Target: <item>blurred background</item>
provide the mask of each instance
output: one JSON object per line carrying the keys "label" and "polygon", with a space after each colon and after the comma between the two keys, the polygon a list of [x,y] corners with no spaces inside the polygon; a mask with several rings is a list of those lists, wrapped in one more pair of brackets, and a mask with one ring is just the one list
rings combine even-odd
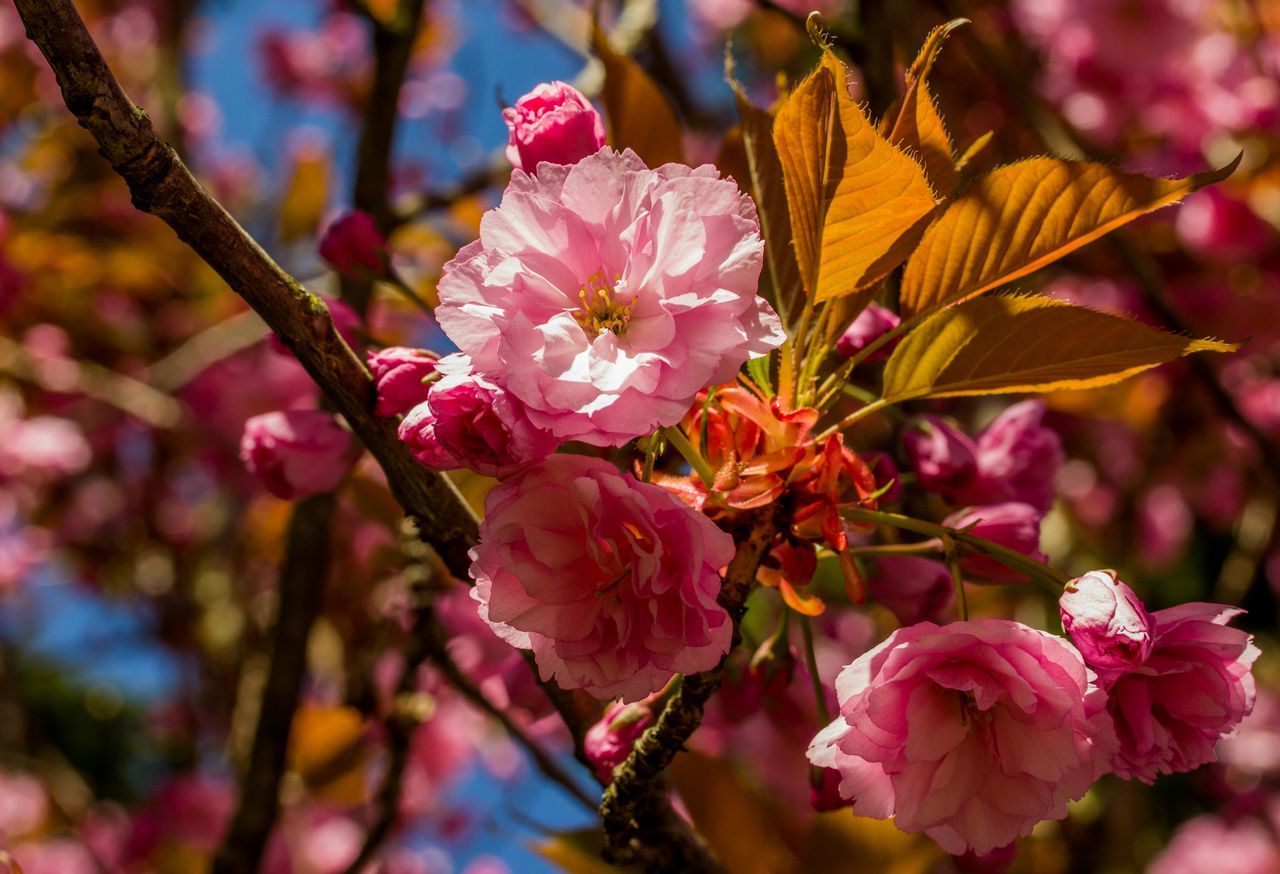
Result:
{"label": "blurred background", "polygon": [[[294,358],[268,342],[265,327],[162,223],[133,209],[127,191],[65,109],[52,76],[8,3],[0,7],[0,844],[31,874],[206,871],[232,810],[264,680],[289,503],[263,492],[237,458],[245,419],[271,410],[316,407],[318,395]],[[928,30],[951,17],[973,21],[950,38],[930,80],[959,149],[990,136],[972,160],[981,168],[1040,153],[1096,159],[1158,175],[1185,175],[1245,155],[1236,175],[1027,280],[1027,286],[1177,331],[1247,341],[1240,355],[1181,361],[1107,389],[1048,397],[1049,419],[1068,449],[1041,545],[1065,569],[1116,567],[1154,609],[1194,599],[1243,605],[1263,650],[1256,713],[1220,750],[1221,764],[1148,787],[1108,780],[1022,845],[1014,871],[1141,871],[1161,854],[1162,872],[1280,872],[1280,663],[1274,654],[1280,572],[1280,3],[1270,0],[820,0],[818,11],[848,46],[868,106],[883,113]],[[284,267],[319,292],[337,295],[339,283],[316,252],[320,233],[353,203],[359,130],[371,98],[374,29],[395,15],[394,1],[358,7],[324,0],[82,0],[76,3],[121,83],[209,188]],[[427,0],[399,96],[385,228],[396,274],[429,303],[443,265],[469,239],[506,182],[504,107],[544,80],[569,80],[594,97],[602,76],[588,52],[589,7],[566,0]],[[405,618],[413,568],[400,547],[399,512],[367,457],[338,494],[322,611],[309,637],[304,698],[289,745],[283,814],[266,858],[274,874],[339,874],[353,862],[374,822],[391,742],[383,725],[405,664]],[[839,870],[950,871],[955,866],[929,842],[841,811],[814,816],[802,753],[816,723],[802,672],[764,681],[739,665],[675,776],[686,808],[735,871]],[[418,874],[609,870],[591,859],[593,813],[543,777],[495,723],[423,667],[415,684],[423,720],[412,736],[393,833],[370,870]],[[633,54],[678,107],[695,162],[719,160],[737,114],[723,73],[726,45],[757,104],[775,100],[779,76],[798,78],[816,59],[802,22],[813,4],[790,0],[631,0],[602,8],[615,44]],[[489,634],[459,586],[439,606],[454,657],[487,697],[574,770],[563,736],[522,660]],[[390,287],[377,286],[354,343],[448,348],[432,320]],[[886,610],[828,612],[818,670],[830,676],[894,625]],[[1050,626],[1043,600],[984,589],[974,608]],[[940,407],[973,429],[990,420],[1002,405],[987,401]]]}

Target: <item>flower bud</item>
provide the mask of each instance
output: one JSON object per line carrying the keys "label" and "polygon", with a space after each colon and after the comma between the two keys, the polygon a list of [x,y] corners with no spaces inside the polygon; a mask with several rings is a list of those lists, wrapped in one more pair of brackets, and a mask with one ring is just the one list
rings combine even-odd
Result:
{"label": "flower bud", "polygon": [[903,437],[909,463],[916,472],[921,486],[929,491],[949,496],[971,483],[976,471],[976,446],[968,436],[941,417],[924,414],[904,432]]}
{"label": "flower bud", "polygon": [[376,414],[383,416],[391,416],[409,411],[428,398],[428,383],[435,374],[437,357],[423,350],[406,347],[389,347],[368,354],[368,364],[376,382],[377,399]]}
{"label": "flower bud", "polygon": [[485,475],[502,477],[540,460],[554,451],[560,441],[531,423],[523,404],[518,398],[472,371],[469,356],[456,353],[437,361],[436,370],[443,377],[432,384],[425,401],[412,409],[401,423],[398,434],[424,466],[438,470],[466,468]]}
{"label": "flower bud", "polygon": [[986,504],[1007,501],[1017,501],[1029,504],[1042,512],[1047,512],[1055,497],[1055,477],[1063,459],[1062,442],[1056,432],[1042,424],[1045,408],[1042,401],[1034,399],[1011,405],[983,431],[976,441],[977,477],[971,488],[966,489],[959,499],[969,504]]}
{"label": "flower bud", "polygon": [[645,700],[631,704],[613,703],[607,709],[602,719],[589,729],[584,738],[584,753],[598,779],[606,785],[612,782],[614,768],[624,762],[629,755],[636,741],[653,721],[653,714]]}
{"label": "flower bud", "polygon": [[954,587],[949,568],[940,562],[917,556],[888,556],[876,560],[873,574],[866,580],[871,597],[892,611],[902,625],[913,625],[922,621],[940,622],[954,602]]}
{"label": "flower bud", "polygon": [[509,143],[506,152],[512,166],[534,174],[540,161],[555,164],[572,164],[598,151],[605,143],[606,137],[602,118],[584,95],[571,86],[559,81],[539,85],[502,113],[509,130]]}
{"label": "flower bud", "polygon": [[1088,665],[1096,670],[1105,681],[1107,674],[1138,667],[1146,662],[1152,648],[1153,620],[1140,598],[1111,570],[1094,570],[1068,583],[1060,599],[1060,609],[1063,626]]}
{"label": "flower bud", "polygon": [[[1044,562],[1047,558],[1039,549],[1039,537],[1042,515],[1035,507],[1019,502],[1002,503],[962,509],[943,520],[943,526],[956,529],[966,529],[973,535],[990,541],[1039,562]],[[961,567],[966,573],[990,582],[1005,583],[1026,581],[1025,575],[986,555],[970,554],[961,559]]]}
{"label": "flower bud", "polygon": [[[875,304],[870,304],[856,317],[836,343],[837,352],[848,359],[852,357],[886,332],[898,327],[901,321],[900,317],[891,311]],[[866,363],[882,360],[887,357],[895,342],[888,342],[866,359]]]}
{"label": "flower bud", "polygon": [[369,214],[358,210],[345,213],[329,225],[323,235],[319,245],[319,255],[343,277],[360,278],[362,274],[378,277],[385,274],[387,266],[386,241]]}
{"label": "flower bud", "polygon": [[248,469],[272,494],[284,499],[300,498],[332,490],[341,483],[354,457],[354,441],[351,434],[342,428],[333,414],[317,410],[283,410],[256,416],[246,421],[239,454]]}

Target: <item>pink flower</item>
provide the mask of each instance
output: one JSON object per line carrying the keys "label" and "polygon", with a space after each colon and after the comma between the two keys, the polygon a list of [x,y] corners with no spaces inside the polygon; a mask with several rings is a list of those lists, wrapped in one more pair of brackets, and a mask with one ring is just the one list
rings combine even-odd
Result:
{"label": "pink flower", "polygon": [[840,794],[839,788],[842,779],[840,771],[832,768],[823,768],[818,771],[817,785],[810,784],[810,805],[816,812],[829,812],[849,806],[851,802]]}
{"label": "pink flower", "polygon": [[368,354],[368,365],[376,382],[377,396],[376,413],[382,416],[392,416],[404,413],[426,400],[428,393],[427,381],[431,379],[435,373],[437,357],[423,350],[405,347],[389,347]]}
{"label": "pink flower", "polygon": [[[962,509],[944,519],[942,524],[949,528],[966,529],[973,535],[988,540],[1042,563],[1048,559],[1039,549],[1041,512],[1030,505],[1018,502],[996,504]],[[967,554],[960,562],[965,572],[992,582],[1003,583],[1025,581],[1026,577],[995,559],[982,554]]]}
{"label": "pink flower", "polygon": [[1146,661],[1151,651],[1153,621],[1140,598],[1111,570],[1095,570],[1069,582],[1059,601],[1063,626],[1088,665],[1097,672],[1103,685],[1118,672],[1138,667]]}
{"label": "pink flower", "polygon": [[981,433],[976,442],[976,481],[959,496],[962,502],[972,504],[1017,501],[1029,504],[1042,512],[1049,511],[1055,496],[1054,479],[1064,457],[1061,441],[1057,433],[1041,424],[1046,410],[1042,401],[1032,399],[1009,406]]}
{"label": "pink flower", "polygon": [[630,703],[662,688],[676,673],[695,673],[714,667],[727,650],[732,632],[730,618],[717,601],[721,569],[735,555],[732,537],[660,487],[640,482],[600,459],[556,454],[492,490],[486,498],[479,543],[472,551],[473,597],[479,602],[481,615],[499,636],[518,648],[532,649],[544,680],[554,677],[562,688],[583,688],[601,700],[616,697]]}
{"label": "pink flower", "polygon": [[370,215],[362,211],[356,210],[343,214],[329,225],[322,236],[318,249],[321,257],[340,274],[345,277],[378,276],[385,274],[387,267],[386,241]]}
{"label": "pink flower", "polygon": [[968,485],[976,473],[976,459],[977,447],[969,436],[942,417],[931,415],[922,415],[902,435],[910,465],[916,472],[920,485],[926,490],[949,496]]}
{"label": "pink flower", "polygon": [[1215,815],[1203,815],[1187,821],[1176,832],[1167,846],[1147,867],[1147,874],[1253,874],[1273,874],[1280,869],[1280,850],[1271,831],[1259,820],[1248,818],[1231,824]]}
{"label": "pink flower", "polygon": [[1108,691],[1108,709],[1114,719],[1120,746],[1113,763],[1114,772],[1122,778],[1152,783],[1157,775],[1189,771],[1216,759],[1214,747],[1218,740],[1231,732],[1252,709],[1256,692],[1251,667],[1259,654],[1249,634],[1225,625],[1242,610],[1215,604],[1190,603],[1152,613],[1155,635],[1147,662],[1114,679]]}
{"label": "pink flower", "polygon": [[1008,620],[986,619],[939,626],[927,622],[898,630],[843,670],[835,683],[841,716],[816,736],[807,752],[811,763],[842,772],[841,795],[852,800],[856,814],[880,818],[893,817],[900,830],[926,833],[950,853],[986,854],[1030,833],[1038,821],[1066,817],[1068,801],[1081,797],[1102,772],[1115,743],[1101,694],[1079,654],[1062,639]]}
{"label": "pink flower", "polygon": [[467,356],[454,353],[436,363],[436,371],[443,377],[431,385],[426,401],[411,410],[399,427],[399,438],[408,445],[419,462],[435,470],[467,468],[485,475],[505,476],[545,457],[555,450],[560,441],[531,423],[524,405],[513,395],[473,371]]}
{"label": "pink flower", "polygon": [[911,625],[921,621],[939,621],[950,610],[954,600],[954,584],[947,566],[939,562],[916,556],[892,556],[876,559],[873,573],[866,580],[871,597],[893,612],[902,625]]}
{"label": "pink flower", "polygon": [[650,171],[634,153],[603,150],[571,166],[544,167],[536,178],[517,169],[499,207],[483,216],[480,236],[447,265],[439,285],[438,321],[478,371],[525,402],[532,422],[561,438],[613,446],[679,421],[700,388],[732,380],[745,359],[765,354],[785,339],[777,315],[756,293],[763,252],[752,200],[710,166],[694,169],[672,164]]}
{"label": "pink flower", "polygon": [[0,411],[0,482],[16,479],[32,482],[50,482],[74,475],[85,469],[92,460],[92,450],[79,425],[70,420],[51,416],[39,416],[25,418],[9,417],[6,411]]}
{"label": "pink flower", "polygon": [[513,167],[533,174],[541,162],[562,165],[572,164],[596,152],[605,145],[606,137],[602,118],[583,94],[563,81],[541,84],[517,100],[515,106],[504,109],[502,114],[509,131],[509,143],[506,154]]}
{"label": "pink flower", "polygon": [[353,460],[355,444],[351,434],[342,428],[332,414],[316,410],[283,410],[256,416],[246,422],[240,448],[240,457],[248,469],[272,495],[285,499],[301,498],[335,489],[342,481]]}
{"label": "pink flower", "polygon": [[653,714],[649,707],[642,702],[628,704],[615,703],[610,705],[601,719],[588,730],[584,738],[584,752],[598,780],[605,785],[612,782],[614,769],[627,759],[636,741],[653,721]]}
{"label": "pink flower", "polygon": [[[875,304],[870,304],[857,316],[837,341],[836,348],[839,353],[847,358],[852,357],[883,334],[898,327],[901,321],[900,317],[890,310]],[[887,357],[895,344],[891,340],[866,359],[866,363],[882,360]]]}

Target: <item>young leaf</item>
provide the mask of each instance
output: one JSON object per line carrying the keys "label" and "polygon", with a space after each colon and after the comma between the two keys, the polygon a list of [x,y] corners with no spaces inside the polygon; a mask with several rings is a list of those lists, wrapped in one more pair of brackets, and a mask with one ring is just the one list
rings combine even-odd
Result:
{"label": "young leaf", "polygon": [[749,170],[750,189],[756,203],[766,247],[766,265],[775,290],[779,313],[789,321],[798,311],[796,299],[800,290],[800,274],[791,240],[792,230],[781,166],[773,137],[774,116],[751,103],[735,81],[730,79],[737,101],[741,122],[741,133]]}
{"label": "young leaf", "polygon": [[1145,213],[1173,203],[1192,191],[1225,178],[1234,170],[1240,158],[1220,170],[1172,180],[1123,173],[1105,165],[1041,157],[1002,167],[980,179],[945,209],[925,233],[906,265],[901,292],[901,307],[904,315],[916,314],[932,306],[962,301],[1028,274]]}
{"label": "young leaf", "polygon": [[795,256],[805,290],[811,294],[816,285],[826,204],[827,173],[831,162],[830,154],[835,138],[835,83],[829,70],[819,67],[794,90],[780,109],[773,125],[773,137],[783,176],[793,237]]}
{"label": "young leaf", "polygon": [[648,75],[634,60],[614,50],[607,37],[597,25],[592,27],[592,50],[601,60],[605,69],[603,93],[610,144],[616,149],[632,148],[649,167],[683,162],[682,130],[674,110],[667,99]]}
{"label": "young leaf", "polygon": [[827,203],[822,231],[820,264],[816,299],[820,301],[848,295],[873,285],[906,258],[924,227],[923,221],[936,207],[936,199],[920,164],[883,138],[848,91],[848,69],[828,51],[821,62],[834,82],[837,114],[831,158],[833,165],[828,174]]}
{"label": "young leaf", "polygon": [[888,141],[910,152],[919,155],[929,180],[938,194],[948,197],[955,188],[957,173],[953,157],[953,145],[928,88],[927,78],[945,40],[953,30],[968,23],[968,19],[956,19],[932,29],[917,57],[907,72],[905,91],[896,117],[887,118],[885,125]]}
{"label": "young leaf", "polygon": [[885,365],[883,396],[889,404],[917,398],[1083,389],[1106,385],[1187,354],[1203,351],[1234,351],[1234,344],[1210,340],[1195,340],[1153,329],[1129,319],[1039,296],[996,296],[972,300],[938,312],[907,334]]}

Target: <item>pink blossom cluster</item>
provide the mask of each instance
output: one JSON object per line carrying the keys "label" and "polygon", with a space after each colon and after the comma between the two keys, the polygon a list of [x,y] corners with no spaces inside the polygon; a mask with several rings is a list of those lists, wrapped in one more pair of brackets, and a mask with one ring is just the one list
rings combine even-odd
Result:
{"label": "pink blossom cluster", "polygon": [[1066,817],[1066,803],[1079,797],[1104,773],[1151,782],[1158,773],[1186,772],[1214,759],[1214,744],[1237,727],[1253,706],[1254,684],[1250,669],[1258,654],[1249,635],[1225,624],[1240,611],[1213,604],[1190,604],[1149,613],[1135,594],[1110,571],[1095,571],[1069,583],[1061,600],[1063,623],[1071,641],[1002,619],[965,620],[940,626],[927,621],[901,628],[845,668],[835,682],[841,715],[814,738],[807,755],[813,764],[840,773],[839,793],[861,815],[893,818],[900,829],[928,834],[950,853],[987,855],[1028,834],[1037,821]]}
{"label": "pink blossom cluster", "polygon": [[1015,0],[1011,9],[1015,24],[1045,55],[1041,89],[1060,105],[1069,121],[1092,136],[1109,143],[1137,129],[1163,138],[1170,144],[1164,156],[1184,164],[1199,155],[1205,140],[1214,133],[1268,126],[1280,110],[1280,88],[1276,83],[1278,55],[1273,36],[1257,43],[1225,26],[1224,5],[1213,0],[1075,0],[1071,1]]}

